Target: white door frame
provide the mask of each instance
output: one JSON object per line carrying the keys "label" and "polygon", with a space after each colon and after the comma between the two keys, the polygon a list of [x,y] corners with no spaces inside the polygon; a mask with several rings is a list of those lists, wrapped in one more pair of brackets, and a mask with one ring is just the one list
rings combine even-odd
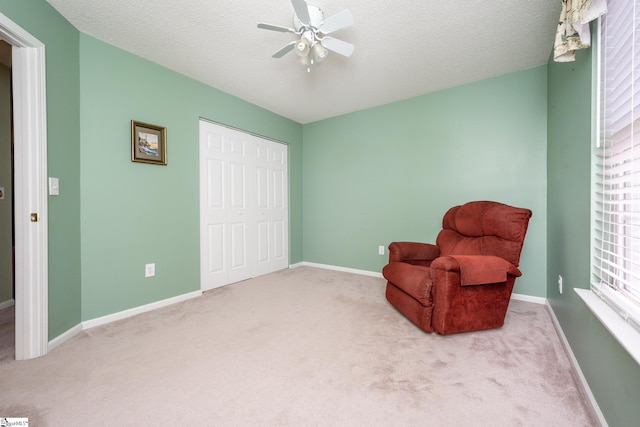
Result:
{"label": "white door frame", "polygon": [[[46,181],[47,173],[47,149],[45,45],[0,12],[0,36],[12,46],[13,105],[14,127],[14,174],[15,268],[16,296],[15,355],[17,360],[34,358],[46,354],[48,345],[48,226]],[[35,213],[36,221],[31,219]]]}

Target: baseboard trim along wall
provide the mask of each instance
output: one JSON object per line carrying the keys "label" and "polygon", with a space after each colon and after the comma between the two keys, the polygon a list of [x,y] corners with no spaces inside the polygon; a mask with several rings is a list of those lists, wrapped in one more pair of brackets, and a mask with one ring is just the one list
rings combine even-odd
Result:
{"label": "baseboard trim along wall", "polygon": [[68,330],[52,340],[48,344],[48,352],[67,341],[80,332],[91,328],[103,325],[124,319],[156,309],[168,306],[194,298],[198,297],[202,295],[202,291],[198,290],[190,293],[180,295],[141,306],[97,318],[84,321]]}
{"label": "baseboard trim along wall", "polygon": [[516,300],[544,305],[547,303],[547,299],[542,297],[538,297],[520,294],[516,293],[512,293],[511,298],[511,299]]}
{"label": "baseboard trim along wall", "polygon": [[203,291],[199,290],[189,293],[180,295],[141,306],[97,318],[85,321],[82,322],[83,330],[110,323],[130,317],[153,310],[171,305],[201,296]]}
{"label": "baseboard trim along wall", "polygon": [[383,277],[381,273],[343,267],[330,265],[315,263],[303,261],[289,266],[291,268],[306,267],[310,267],[331,270],[344,272],[358,274],[368,276],[381,278]]}
{"label": "baseboard trim along wall", "polygon": [[72,338],[83,330],[82,322],[66,331],[60,335],[48,342],[47,353],[58,347]]}
{"label": "baseboard trim along wall", "polygon": [[592,392],[574,354],[561,326],[551,306],[547,301],[546,306],[552,320],[555,329],[569,358],[569,360],[578,379],[579,385],[587,399],[594,418],[602,427],[607,427],[608,425],[604,416],[600,409],[598,404]]}
{"label": "baseboard trim along wall", "polygon": [[15,300],[13,299],[9,299],[9,300],[1,302],[0,303],[0,310],[2,310],[6,308],[8,308],[15,305]]}
{"label": "baseboard trim along wall", "polygon": [[[345,272],[380,278],[384,278],[380,272],[375,272],[369,271],[336,266],[302,261],[295,264],[290,265],[290,268],[307,267],[311,267]],[[539,304],[546,305],[546,298],[525,295],[513,293],[511,297],[512,299],[517,300]]]}

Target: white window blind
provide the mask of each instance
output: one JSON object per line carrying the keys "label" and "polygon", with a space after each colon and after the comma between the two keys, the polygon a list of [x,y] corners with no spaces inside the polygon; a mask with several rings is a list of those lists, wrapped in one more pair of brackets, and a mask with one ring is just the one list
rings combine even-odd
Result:
{"label": "white window blind", "polygon": [[608,13],[601,20],[601,48],[600,71],[601,105],[600,136],[596,177],[596,215],[594,275],[594,291],[613,306],[630,323],[640,330],[640,18],[640,0],[608,0]]}

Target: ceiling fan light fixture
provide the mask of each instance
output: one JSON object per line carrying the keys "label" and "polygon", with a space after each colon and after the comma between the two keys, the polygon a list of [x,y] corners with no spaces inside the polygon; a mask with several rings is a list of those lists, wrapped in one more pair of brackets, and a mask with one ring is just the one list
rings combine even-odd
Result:
{"label": "ceiling fan light fixture", "polygon": [[296,54],[301,57],[305,57],[309,55],[310,50],[310,46],[309,41],[306,37],[303,37],[296,43],[295,48]]}
{"label": "ceiling fan light fixture", "polygon": [[312,46],[311,51],[311,53],[315,62],[320,62],[324,60],[328,55],[328,49],[325,48],[321,43],[317,42]]}
{"label": "ceiling fan light fixture", "polygon": [[300,56],[299,61],[300,59],[300,63],[304,66],[308,66],[307,67],[311,65],[311,60],[308,54],[304,56]]}

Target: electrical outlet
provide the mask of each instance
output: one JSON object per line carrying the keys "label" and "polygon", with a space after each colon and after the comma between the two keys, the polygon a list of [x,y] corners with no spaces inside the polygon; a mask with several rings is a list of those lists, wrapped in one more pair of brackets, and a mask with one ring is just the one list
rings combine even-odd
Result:
{"label": "electrical outlet", "polygon": [[378,250],[378,254],[380,255],[384,255],[385,253],[385,247],[383,245],[379,245]]}
{"label": "electrical outlet", "polygon": [[563,279],[561,275],[559,275],[558,278],[558,290],[561,295],[563,292]]}
{"label": "electrical outlet", "polygon": [[145,264],[145,277],[151,277],[155,276],[155,263]]}

